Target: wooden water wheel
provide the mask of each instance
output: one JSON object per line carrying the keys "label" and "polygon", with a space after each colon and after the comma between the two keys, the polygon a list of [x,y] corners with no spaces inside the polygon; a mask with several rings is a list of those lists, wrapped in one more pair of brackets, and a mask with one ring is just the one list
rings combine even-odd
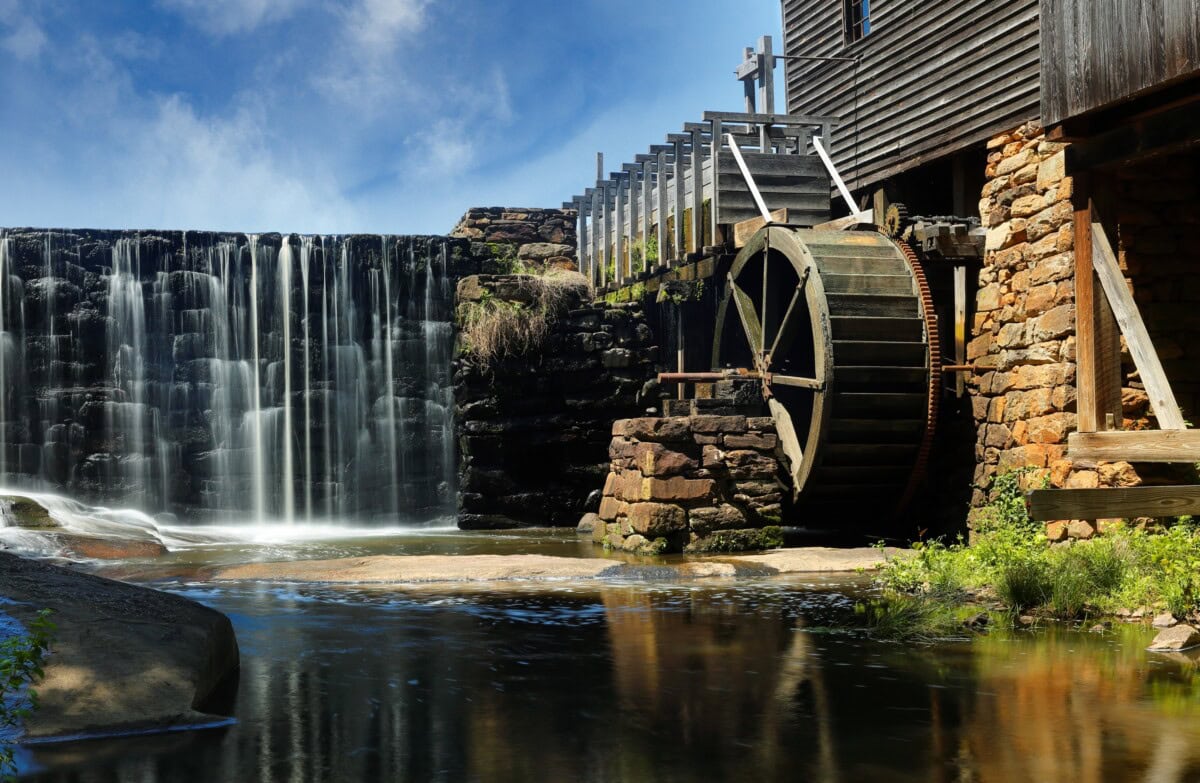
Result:
{"label": "wooden water wheel", "polygon": [[735,258],[725,283],[725,294],[718,311],[713,353],[713,368],[738,371],[759,381],[777,429],[797,505],[807,515],[828,511],[844,517],[864,508],[870,516],[902,509],[922,476],[934,427],[941,380],[937,333],[937,322],[923,274],[910,248],[874,231],[829,231],[770,226],[759,231]]}

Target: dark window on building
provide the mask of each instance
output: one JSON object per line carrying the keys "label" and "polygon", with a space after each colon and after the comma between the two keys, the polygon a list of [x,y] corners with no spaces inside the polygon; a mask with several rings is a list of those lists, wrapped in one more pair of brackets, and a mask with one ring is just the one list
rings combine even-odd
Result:
{"label": "dark window on building", "polygon": [[869,35],[871,31],[870,12],[870,0],[843,0],[844,27],[845,39],[847,46]]}

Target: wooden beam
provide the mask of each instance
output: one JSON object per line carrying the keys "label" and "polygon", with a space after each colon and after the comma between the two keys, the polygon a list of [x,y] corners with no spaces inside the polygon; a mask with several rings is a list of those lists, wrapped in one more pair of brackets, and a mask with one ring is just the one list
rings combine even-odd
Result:
{"label": "wooden beam", "polygon": [[1101,225],[1093,213],[1092,232],[1092,261],[1106,296],[1128,345],[1160,427],[1165,430],[1182,430],[1186,428],[1183,417],[1149,335],[1120,269],[1116,256]]}
{"label": "wooden beam", "polygon": [[825,230],[838,231],[864,224],[871,224],[875,222],[874,214],[874,210],[869,210],[850,215],[813,226],[813,230]]}
{"label": "wooden beam", "polygon": [[1077,397],[1078,431],[1095,432],[1107,429],[1106,421],[1110,413],[1118,426],[1121,420],[1121,376],[1119,331],[1107,299],[1099,290],[1098,276],[1094,268],[1091,233],[1094,216],[1089,192],[1090,178],[1084,171],[1074,175],[1077,196],[1074,223],[1077,365]]}
{"label": "wooden beam", "polygon": [[1068,456],[1071,460],[1190,463],[1200,462],[1200,430],[1140,430],[1135,431],[1085,432],[1071,433],[1068,437]]}
{"label": "wooden beam", "polygon": [[[764,218],[758,217],[736,223],[733,231],[735,248],[743,248],[754,235],[769,223]],[[786,224],[788,220],[788,209],[780,209],[770,212],[770,223]]]}
{"label": "wooden beam", "polygon": [[1183,485],[1179,486],[1146,486],[1125,488],[1071,489],[1034,490],[1026,493],[1031,518],[1039,521],[1085,519],[1102,519],[1148,517],[1168,517],[1200,513],[1200,485]]}

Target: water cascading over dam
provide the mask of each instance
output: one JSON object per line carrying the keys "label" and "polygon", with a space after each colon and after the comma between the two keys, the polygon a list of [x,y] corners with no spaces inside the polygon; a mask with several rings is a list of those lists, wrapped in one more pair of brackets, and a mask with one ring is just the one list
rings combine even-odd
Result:
{"label": "water cascading over dam", "polygon": [[77,498],[206,520],[247,521],[428,521],[453,514],[455,462],[451,373],[454,241],[436,237],[251,235],[184,232],[51,231],[21,229],[0,231],[0,486],[60,492]]}

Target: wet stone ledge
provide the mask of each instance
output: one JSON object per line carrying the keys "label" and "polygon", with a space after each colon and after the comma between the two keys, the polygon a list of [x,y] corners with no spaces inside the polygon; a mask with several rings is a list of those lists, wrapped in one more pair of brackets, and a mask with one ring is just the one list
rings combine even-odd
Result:
{"label": "wet stone ledge", "polygon": [[697,415],[660,418],[638,418],[615,421],[609,451],[611,463],[598,515],[587,516],[580,525],[591,528],[593,541],[606,547],[647,554],[744,551],[771,548],[782,545],[781,517],[784,488],[780,475],[775,427],[772,418],[737,415]]}

